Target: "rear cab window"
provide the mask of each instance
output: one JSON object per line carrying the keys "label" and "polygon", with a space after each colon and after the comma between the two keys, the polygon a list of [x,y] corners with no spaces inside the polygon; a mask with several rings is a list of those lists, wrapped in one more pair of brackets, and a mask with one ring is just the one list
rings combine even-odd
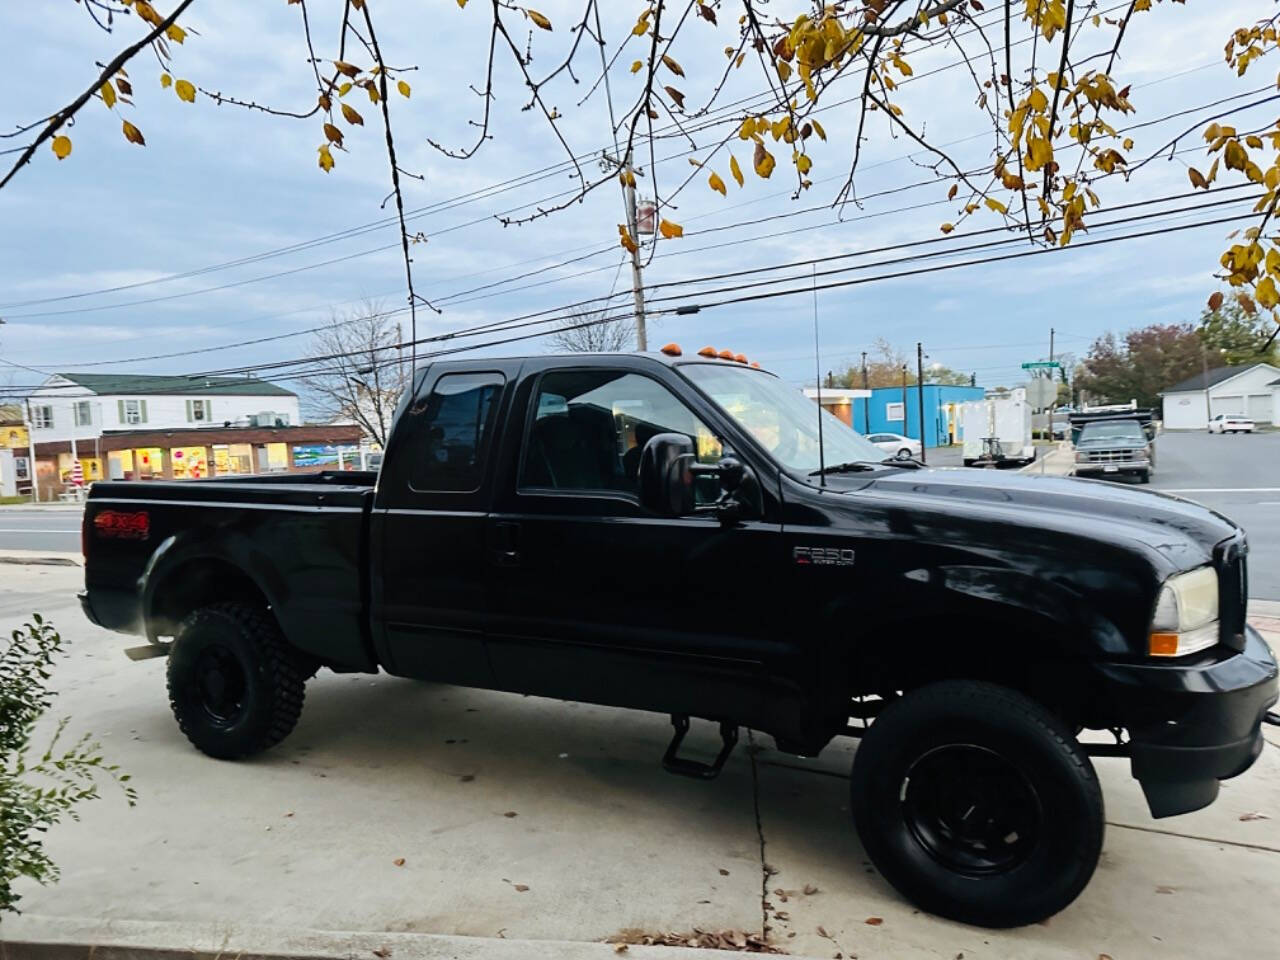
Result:
{"label": "rear cab window", "polygon": [[485,458],[491,444],[498,399],[505,385],[504,375],[496,372],[448,373],[439,377],[428,394],[413,404],[406,413],[412,427],[406,439],[411,458],[408,471],[409,485],[416,492],[470,493],[479,489],[484,474]]}

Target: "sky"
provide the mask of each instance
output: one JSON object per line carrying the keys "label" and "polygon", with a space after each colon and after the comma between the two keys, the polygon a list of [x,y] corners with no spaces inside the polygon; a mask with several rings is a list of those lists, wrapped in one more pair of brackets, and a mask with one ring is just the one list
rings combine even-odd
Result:
{"label": "sky", "polygon": [[[854,135],[860,75],[852,72],[824,94],[826,143],[812,139],[812,187],[797,198],[788,151],[770,142],[779,165],[769,181],[751,175],[749,150],[737,139],[712,152],[744,116],[741,102],[766,88],[759,68],[731,72],[712,115],[724,123],[688,143],[664,114],[656,124],[665,136],[638,152],[640,194],[668,199],[662,215],[684,226],[685,236],[646,247],[645,284],[681,284],[650,293],[664,307],[722,301],[729,286],[776,281],[744,292],[792,290],[797,294],[651,318],[649,344],[712,345],[744,354],[798,385],[855,363],[878,337],[911,355],[920,341],[929,363],[974,373],[980,386],[1013,385],[1023,378],[1020,363],[1047,357],[1052,328],[1057,352],[1083,356],[1097,335],[1157,323],[1194,321],[1216,284],[1212,273],[1234,223],[1179,230],[1188,223],[1243,213],[1247,203],[1105,228],[1107,220],[1189,205],[1188,163],[1207,167],[1198,131],[1211,119],[1251,129],[1275,118],[1274,65],[1263,64],[1241,79],[1223,63],[1222,46],[1233,28],[1276,12],[1267,0],[1187,0],[1135,16],[1114,72],[1117,86],[1131,85],[1133,158],[1140,158],[1193,131],[1128,178],[1112,177],[1096,187],[1104,205],[1072,248],[999,262],[990,257],[1031,251],[1031,244],[956,254],[955,247],[1009,238],[995,213],[977,214],[944,239],[938,227],[958,214],[924,151],[872,114],[856,183],[860,203],[831,206],[848,172]],[[380,111],[359,88],[346,97],[366,123],[350,126],[329,174],[317,166],[321,119],[287,119],[198,97],[188,104],[160,85],[161,64],[147,51],[129,66],[134,105],[89,102],[71,129],[72,154],[60,162],[46,144],[0,194],[0,385],[39,383],[45,372],[202,373],[304,357],[312,328],[370,304],[389,311],[405,306],[404,267],[386,199],[390,188]],[[467,161],[446,157],[427,140],[461,148],[476,136],[488,39],[488,5],[442,0],[369,0],[386,60],[412,88],[408,100],[392,92],[391,114],[412,230],[426,237],[413,247],[415,287],[442,312],[418,308],[420,339],[600,297],[617,313],[629,308],[631,277],[618,241],[622,194],[612,182],[565,209],[518,226],[501,224],[575,196],[576,186],[564,147],[528,99],[509,52],[498,49],[489,140]],[[316,100],[297,4],[196,1],[182,20],[187,41],[173,47],[173,78],[281,109],[305,112]],[[0,131],[51,113],[78,94],[105,60],[142,33],[136,17],[122,18],[105,34],[73,0],[50,0],[0,9],[9,79],[0,89]],[[893,94],[909,120],[965,168],[991,165],[992,136],[959,50],[951,43],[908,56],[914,75]],[[616,149],[609,114],[625,119],[640,86],[630,67],[649,42],[632,37],[613,63],[606,96],[598,50],[591,41],[543,92],[587,177],[598,175],[600,151]],[[737,5],[727,0],[715,25],[691,16],[670,51],[687,76],[661,76],[686,94],[685,127],[725,71],[724,46],[737,43]],[[549,72],[568,52],[582,0],[537,0],[555,29],[539,31],[515,11],[505,13],[514,42],[533,51],[533,73]],[[336,59],[340,0],[307,3],[318,58]],[[860,281],[817,293],[818,358],[810,267],[704,282],[681,281],[823,258],[816,283]],[[645,4],[602,3],[602,28],[611,56]],[[1079,33],[1079,55],[1107,45],[1115,30],[1106,25]],[[549,350],[544,337],[479,350],[507,354]],[[120,133],[123,118],[144,132],[146,146],[131,145]],[[730,178],[727,148],[748,173],[743,189]],[[963,261],[972,266],[894,277],[884,275]],[[724,198],[705,182],[712,169],[728,184]],[[1150,237],[1085,246],[1133,230]],[[1013,53],[1016,76],[1031,48],[1024,42]],[[901,243],[934,259],[905,261]],[[973,55],[983,42],[971,33],[961,43]],[[807,5],[783,0],[770,11],[801,10]],[[1115,208],[1172,196],[1163,206]],[[358,46],[346,59],[369,66]],[[1089,7],[1105,16],[1119,2]]]}

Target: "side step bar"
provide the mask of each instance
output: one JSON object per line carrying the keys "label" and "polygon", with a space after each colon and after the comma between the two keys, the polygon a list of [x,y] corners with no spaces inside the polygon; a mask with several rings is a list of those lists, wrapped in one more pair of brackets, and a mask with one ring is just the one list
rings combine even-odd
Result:
{"label": "side step bar", "polygon": [[680,747],[690,727],[690,721],[687,715],[673,715],[671,719],[675,732],[662,760],[662,766],[670,773],[702,779],[713,779],[718,776],[738,741],[738,726],[725,722],[720,722],[721,749],[713,762],[709,764],[691,760],[677,756]]}

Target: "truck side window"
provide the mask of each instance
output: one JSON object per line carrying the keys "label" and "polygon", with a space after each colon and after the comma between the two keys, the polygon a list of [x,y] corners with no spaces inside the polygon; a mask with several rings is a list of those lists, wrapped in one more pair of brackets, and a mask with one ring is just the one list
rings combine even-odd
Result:
{"label": "truck side window", "polygon": [[424,403],[415,404],[407,413],[416,422],[408,448],[414,451],[409,480],[411,488],[418,491],[469,492],[478,489],[482,478],[486,436],[491,432],[496,399],[505,382],[501,374],[495,373],[444,374],[437,381]]}
{"label": "truck side window", "polygon": [[638,467],[643,446],[656,434],[670,432],[682,433],[692,438],[700,462],[715,463],[724,453],[720,440],[668,389],[646,376],[614,370],[581,370],[548,372],[540,381],[532,424],[525,440],[519,487],[524,488],[610,492],[638,495]]}

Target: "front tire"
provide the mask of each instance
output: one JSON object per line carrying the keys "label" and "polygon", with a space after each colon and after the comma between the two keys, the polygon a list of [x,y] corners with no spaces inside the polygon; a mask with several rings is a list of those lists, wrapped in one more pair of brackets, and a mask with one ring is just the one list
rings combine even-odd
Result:
{"label": "front tire", "polygon": [[978,681],[945,681],[920,688],[890,705],[871,727],[855,754],[851,783],[852,809],[859,836],[873,863],[898,891],[927,911],[954,920],[989,927],[1014,927],[1043,920],[1068,906],[1088,884],[1100,855],[1104,831],[1103,797],[1091,764],[1065,725],[1037,703],[1016,691]]}
{"label": "front tire", "polygon": [[912,451],[908,448],[904,447],[897,451],[896,458],[900,460],[907,460],[912,458]]}
{"label": "front tire", "polygon": [[195,610],[181,622],[170,653],[167,675],[171,709],[184,735],[201,751],[218,759],[240,759],[260,752],[282,741],[295,726],[302,708],[306,674],[269,612],[245,603],[227,602]]}

